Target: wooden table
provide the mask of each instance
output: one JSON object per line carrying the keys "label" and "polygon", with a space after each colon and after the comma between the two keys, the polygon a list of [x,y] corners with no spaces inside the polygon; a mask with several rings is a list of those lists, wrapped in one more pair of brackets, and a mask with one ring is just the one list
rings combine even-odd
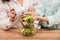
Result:
{"label": "wooden table", "polygon": [[20,29],[12,29],[8,31],[4,31],[0,30],[0,40],[60,40],[60,30],[47,30],[43,29],[37,30],[37,33],[33,36],[25,36],[21,35],[20,31],[18,30]]}

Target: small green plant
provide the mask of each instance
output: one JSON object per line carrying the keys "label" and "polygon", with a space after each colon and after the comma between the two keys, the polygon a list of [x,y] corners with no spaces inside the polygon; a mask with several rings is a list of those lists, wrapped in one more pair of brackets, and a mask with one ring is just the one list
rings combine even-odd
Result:
{"label": "small green plant", "polygon": [[33,21],[33,17],[27,14],[28,15],[23,16],[24,21],[28,24],[25,24],[22,30],[21,31],[22,34],[26,36],[31,35],[34,33],[34,28]]}

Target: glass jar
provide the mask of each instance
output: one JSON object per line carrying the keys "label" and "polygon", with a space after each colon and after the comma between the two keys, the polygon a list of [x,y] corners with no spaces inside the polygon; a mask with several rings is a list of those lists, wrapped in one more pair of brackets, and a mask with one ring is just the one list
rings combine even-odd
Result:
{"label": "glass jar", "polygon": [[25,20],[21,23],[23,23],[23,27],[21,29],[21,34],[26,36],[30,36],[35,34],[36,32],[36,28],[34,26],[33,17],[29,15],[26,15],[22,18]]}

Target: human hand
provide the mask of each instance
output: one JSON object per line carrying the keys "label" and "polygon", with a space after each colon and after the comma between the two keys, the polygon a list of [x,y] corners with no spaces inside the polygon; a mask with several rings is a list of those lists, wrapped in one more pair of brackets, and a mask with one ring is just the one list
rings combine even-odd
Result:
{"label": "human hand", "polygon": [[33,7],[29,7],[28,10],[28,12],[35,12],[35,8]]}
{"label": "human hand", "polygon": [[39,16],[35,16],[34,15],[33,20],[41,20],[41,17]]}
{"label": "human hand", "polygon": [[16,15],[16,13],[14,9],[12,7],[10,10],[9,17],[11,22],[13,22]]}

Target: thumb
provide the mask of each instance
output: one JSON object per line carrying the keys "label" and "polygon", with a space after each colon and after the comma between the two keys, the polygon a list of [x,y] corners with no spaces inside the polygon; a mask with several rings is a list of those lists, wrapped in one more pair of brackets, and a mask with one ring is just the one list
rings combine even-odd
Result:
{"label": "thumb", "polygon": [[10,8],[10,11],[15,11],[14,8]]}

